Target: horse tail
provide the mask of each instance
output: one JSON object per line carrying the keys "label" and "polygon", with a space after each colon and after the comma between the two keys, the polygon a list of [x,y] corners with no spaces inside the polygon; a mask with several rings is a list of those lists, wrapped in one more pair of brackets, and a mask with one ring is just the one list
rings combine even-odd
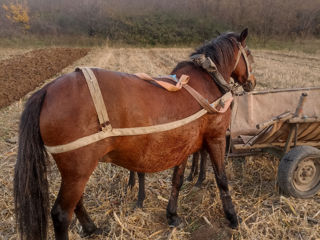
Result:
{"label": "horse tail", "polygon": [[39,119],[42,106],[47,92],[46,88],[43,88],[32,95],[26,104],[20,120],[19,133],[19,143],[17,161],[15,166],[14,181],[14,194],[16,221],[17,227],[20,234],[20,239],[35,240],[46,239],[47,235],[47,231],[49,208],[49,196],[47,176],[47,157],[48,157],[40,132]]}

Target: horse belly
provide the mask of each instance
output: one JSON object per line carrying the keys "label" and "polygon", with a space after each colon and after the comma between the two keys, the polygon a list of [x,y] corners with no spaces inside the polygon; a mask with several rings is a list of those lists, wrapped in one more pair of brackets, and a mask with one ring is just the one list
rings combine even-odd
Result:
{"label": "horse belly", "polygon": [[198,134],[189,134],[185,131],[178,131],[181,134],[177,134],[175,130],[176,134],[166,132],[142,136],[130,137],[125,137],[118,148],[108,154],[108,156],[112,163],[126,168],[133,171],[140,172],[159,172],[178,165],[185,160],[192,153],[196,151],[201,147],[202,141]]}

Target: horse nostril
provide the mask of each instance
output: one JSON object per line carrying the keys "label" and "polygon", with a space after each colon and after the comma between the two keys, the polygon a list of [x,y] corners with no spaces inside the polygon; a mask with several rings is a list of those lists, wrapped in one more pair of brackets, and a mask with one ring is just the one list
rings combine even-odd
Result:
{"label": "horse nostril", "polygon": [[243,85],[243,89],[247,92],[248,92],[252,91],[255,87],[256,85],[256,81],[254,76],[252,74],[247,80],[245,84]]}

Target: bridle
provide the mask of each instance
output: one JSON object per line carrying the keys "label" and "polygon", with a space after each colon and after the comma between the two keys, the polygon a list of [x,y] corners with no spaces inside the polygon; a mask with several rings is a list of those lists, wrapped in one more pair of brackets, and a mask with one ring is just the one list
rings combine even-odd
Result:
{"label": "bridle", "polygon": [[246,54],[246,50],[248,50],[247,45],[244,49],[241,43],[237,41],[236,44],[237,45],[239,49],[235,64],[234,68],[233,69],[233,73],[238,65],[239,61],[242,55],[243,57],[245,62],[247,75],[248,76],[247,79],[250,79],[252,74],[251,70],[250,69],[250,64],[247,53]]}

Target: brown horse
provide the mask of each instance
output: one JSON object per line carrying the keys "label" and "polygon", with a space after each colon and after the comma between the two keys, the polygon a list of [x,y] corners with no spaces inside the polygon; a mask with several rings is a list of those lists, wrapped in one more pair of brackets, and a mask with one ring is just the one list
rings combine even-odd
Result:
{"label": "brown horse", "polygon": [[[238,219],[230,196],[224,167],[225,139],[226,131],[230,121],[231,108],[223,113],[207,114],[183,126],[161,132],[141,135],[109,137],[74,150],[52,154],[62,177],[60,190],[51,212],[56,239],[68,239],[68,228],[74,212],[83,227],[85,233],[89,234],[98,230],[83,206],[82,197],[85,186],[90,176],[100,161],[110,162],[137,172],[156,172],[175,167],[172,182],[172,190],[167,209],[167,217],[169,225],[177,226],[180,222],[177,212],[177,200],[183,177],[187,157],[204,146],[209,153],[215,172],[225,215],[233,228],[237,227]],[[14,188],[16,217],[21,239],[46,239],[48,220],[48,185],[46,173],[46,161],[47,155],[45,146],[53,146],[65,144],[86,136],[96,133],[101,130],[96,111],[83,74],[78,71],[60,77],[32,95],[26,104],[20,121],[18,158],[15,168]],[[98,80],[105,104],[108,111],[111,125],[115,128],[140,127],[166,123],[185,118],[203,109],[185,89],[172,93],[133,75],[97,69],[92,69]],[[231,76],[249,92],[255,85],[255,78],[250,73],[250,65],[246,59],[250,54],[249,49],[243,50],[248,32],[246,28],[240,35],[233,33],[224,34],[198,49],[194,54],[204,54],[212,60],[225,81],[229,82]],[[213,80],[214,76],[193,62],[187,61],[178,64],[172,72],[178,76],[185,74],[190,76],[189,86],[195,89],[210,103],[222,96],[222,88]],[[240,48],[243,54],[238,54]]]}

